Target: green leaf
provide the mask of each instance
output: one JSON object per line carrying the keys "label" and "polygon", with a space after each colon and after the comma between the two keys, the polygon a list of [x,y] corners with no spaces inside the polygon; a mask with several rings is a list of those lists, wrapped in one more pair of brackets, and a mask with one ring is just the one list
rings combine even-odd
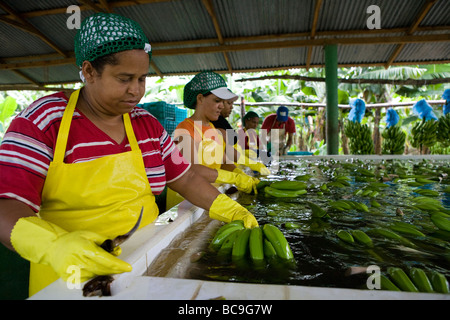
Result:
{"label": "green leaf", "polygon": [[347,91],[345,91],[338,89],[338,104],[348,104],[349,102],[349,95]]}
{"label": "green leaf", "polygon": [[17,103],[15,99],[9,96],[7,96],[5,100],[0,104],[0,121],[4,124],[7,120],[13,116],[17,108]]}
{"label": "green leaf", "polygon": [[306,86],[301,89],[301,90],[305,95],[309,96],[313,95],[311,96],[317,96],[316,90],[312,87],[311,87]]}
{"label": "green leaf", "polygon": [[412,116],[409,116],[403,119],[402,124],[402,126],[404,126],[408,125],[413,122],[414,122],[419,119],[418,116],[414,115],[410,115]]}

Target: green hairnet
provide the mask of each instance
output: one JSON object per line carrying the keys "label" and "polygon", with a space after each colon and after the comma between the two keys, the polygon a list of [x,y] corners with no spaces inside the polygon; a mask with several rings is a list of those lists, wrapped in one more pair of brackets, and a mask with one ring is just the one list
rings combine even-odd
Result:
{"label": "green hairnet", "polygon": [[257,117],[259,118],[259,116],[256,112],[252,111],[247,112],[244,116],[243,121],[244,119],[244,123],[247,119],[249,119]]}
{"label": "green hairnet", "polygon": [[106,13],[96,13],[83,21],[81,26],[76,35],[75,40],[75,48],[76,64],[81,67],[84,61],[92,61],[102,56],[127,50],[138,49],[143,49],[148,53],[151,59],[151,47],[147,38],[138,23],[130,19],[116,14]]}
{"label": "green hairnet", "polygon": [[209,92],[224,100],[235,99],[239,97],[229,90],[225,81],[220,75],[214,72],[210,71],[205,71],[198,74],[185,86],[184,91],[184,95],[183,100],[184,104],[187,108],[194,109],[196,105],[196,101],[198,94],[205,94]]}

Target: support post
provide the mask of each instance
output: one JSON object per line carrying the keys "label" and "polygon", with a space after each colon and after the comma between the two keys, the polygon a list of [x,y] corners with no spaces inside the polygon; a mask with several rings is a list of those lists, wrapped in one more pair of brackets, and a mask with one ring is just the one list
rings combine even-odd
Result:
{"label": "support post", "polygon": [[326,111],[326,135],[327,155],[337,155],[339,151],[339,133],[338,122],[339,118],[338,101],[338,81],[337,72],[338,68],[337,57],[337,45],[327,45],[324,47],[325,55],[325,63],[326,85],[327,106]]}

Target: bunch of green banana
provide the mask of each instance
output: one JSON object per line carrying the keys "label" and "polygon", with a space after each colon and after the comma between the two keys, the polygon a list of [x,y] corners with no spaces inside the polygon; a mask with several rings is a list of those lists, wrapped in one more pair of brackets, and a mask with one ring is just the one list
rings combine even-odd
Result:
{"label": "bunch of green banana", "polygon": [[450,153],[450,144],[446,147],[445,148],[446,143],[442,142],[439,142],[434,145],[434,146],[430,148],[431,154],[445,155],[449,155]]}
{"label": "bunch of green banana", "polygon": [[442,147],[442,148],[446,148],[450,146],[450,113],[448,113],[440,118],[439,117],[437,132],[437,140],[441,143]]}
{"label": "bunch of green banana", "polygon": [[431,147],[437,142],[437,137],[438,121],[431,120],[427,121],[423,120],[415,123],[411,131],[412,136],[411,139],[411,145],[415,148],[420,149],[422,146]]}
{"label": "bunch of green banana", "polygon": [[449,286],[446,277],[442,273],[435,271],[428,272],[428,275],[424,270],[417,268],[411,268],[409,271],[409,277],[401,268],[391,267],[387,269],[388,276],[381,275],[381,289],[384,290],[396,291],[419,292],[434,293],[432,292],[443,293],[449,293]]}
{"label": "bunch of green banana", "polygon": [[290,246],[282,232],[275,226],[271,224],[266,224],[262,227],[255,227],[251,229],[245,228],[242,221],[237,220],[223,226],[216,232],[215,236],[211,242],[210,247],[218,253],[219,258],[226,259],[230,258],[234,261],[238,261],[250,257],[253,262],[260,262],[265,259],[269,259],[274,257],[278,257],[284,260],[293,260],[293,255]]}
{"label": "bunch of green banana", "polygon": [[372,133],[368,125],[366,124],[363,125],[358,122],[347,121],[344,127],[344,131],[345,135],[349,138],[349,146],[351,154],[374,154],[374,146],[372,137]]}
{"label": "bunch of green banana", "polygon": [[384,139],[382,145],[382,154],[403,154],[405,148],[406,134],[402,131],[400,127],[395,125],[385,129],[382,134],[382,136]]}
{"label": "bunch of green banana", "polygon": [[440,201],[440,200],[432,198],[425,196],[420,196],[410,199],[414,202],[413,207],[414,207],[423,211],[425,211],[433,213],[438,212],[446,210],[445,209]]}
{"label": "bunch of green banana", "polygon": [[353,230],[350,232],[343,230],[337,230],[336,235],[343,241],[351,244],[355,243],[356,238],[357,242],[363,245],[368,247],[372,247],[374,246],[372,240],[364,231],[360,230]]}
{"label": "bunch of green banana", "polygon": [[268,186],[265,187],[264,190],[266,196],[270,196],[278,198],[294,198],[307,193],[307,187],[306,183],[299,181],[295,180],[295,181],[284,180],[282,181],[277,181],[273,182]]}
{"label": "bunch of green banana", "polygon": [[339,211],[345,211],[355,209],[359,211],[365,212],[369,212],[369,208],[363,203],[355,201],[340,199],[342,200],[330,201],[329,203],[330,207]]}
{"label": "bunch of green banana", "polygon": [[431,215],[431,220],[435,226],[441,230],[443,230],[449,232],[450,232],[450,216],[444,213],[440,212],[436,212]]}

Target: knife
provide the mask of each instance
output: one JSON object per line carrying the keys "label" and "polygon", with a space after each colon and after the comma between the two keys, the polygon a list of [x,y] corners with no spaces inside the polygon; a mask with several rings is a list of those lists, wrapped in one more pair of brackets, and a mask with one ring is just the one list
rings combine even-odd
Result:
{"label": "knife", "polygon": [[[87,297],[96,296],[111,296],[110,286],[114,278],[108,275],[103,276],[98,276],[92,279],[85,284],[83,288],[83,296]],[[139,228],[143,213],[144,206],[142,207],[138,219],[136,223],[131,230],[124,234],[118,236],[113,239],[107,239],[99,246],[106,251],[110,253],[118,246],[130,238],[133,233]]]}

